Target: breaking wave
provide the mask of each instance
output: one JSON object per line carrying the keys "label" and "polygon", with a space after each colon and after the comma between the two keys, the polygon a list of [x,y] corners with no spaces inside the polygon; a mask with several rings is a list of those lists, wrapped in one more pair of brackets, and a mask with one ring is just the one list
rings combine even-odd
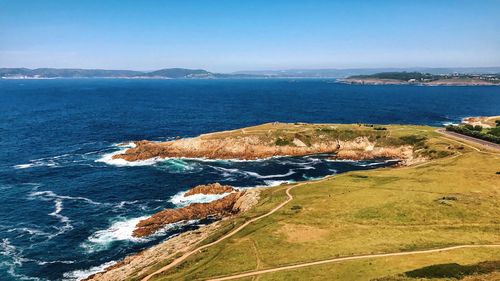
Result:
{"label": "breaking wave", "polygon": [[264,175],[261,175],[255,172],[243,172],[251,176],[261,179],[278,178],[282,177],[286,177],[292,175],[296,173],[293,169],[289,170],[290,171],[284,174]]}
{"label": "breaking wave", "polygon": [[177,206],[178,207],[182,207],[187,206],[193,203],[206,203],[223,198],[224,197],[231,193],[217,194],[197,194],[184,197],[185,192],[180,192],[170,198],[170,202]]}
{"label": "breaking wave", "polygon": [[72,281],[76,281],[84,279],[94,274],[104,271],[106,268],[111,266],[117,263],[116,261],[111,261],[106,263],[86,269],[76,270],[69,272],[63,274],[63,280]]}
{"label": "breaking wave", "polygon": [[265,180],[264,183],[267,184],[265,185],[270,187],[277,186],[278,186],[282,184],[288,184],[297,182],[294,180]]}
{"label": "breaking wave", "polygon": [[147,216],[140,217],[129,219],[123,219],[112,223],[110,227],[106,229],[97,231],[92,234],[81,246],[89,253],[90,253],[107,249],[113,242],[127,240],[135,242],[145,241],[145,239],[137,238],[132,235],[135,228],[138,223],[143,220],[149,217]]}

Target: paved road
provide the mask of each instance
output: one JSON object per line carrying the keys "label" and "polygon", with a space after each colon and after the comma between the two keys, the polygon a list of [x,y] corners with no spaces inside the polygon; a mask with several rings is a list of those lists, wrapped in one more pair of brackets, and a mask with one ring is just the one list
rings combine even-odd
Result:
{"label": "paved road", "polygon": [[218,281],[229,280],[253,276],[268,273],[305,267],[330,263],[345,261],[355,260],[384,257],[401,256],[417,254],[423,254],[454,250],[458,249],[467,248],[497,247],[500,247],[500,244],[493,244],[489,245],[462,245],[450,247],[435,249],[415,251],[403,252],[390,253],[382,254],[374,254],[354,256],[339,258],[328,259],[319,261],[311,262],[279,267],[268,269],[249,272],[228,276],[211,279],[208,281]]}
{"label": "paved road", "polygon": [[498,150],[500,151],[500,145],[490,142],[472,137],[453,132],[449,131],[447,131],[444,129],[438,129],[437,132],[451,137],[460,139],[477,144],[491,149]]}

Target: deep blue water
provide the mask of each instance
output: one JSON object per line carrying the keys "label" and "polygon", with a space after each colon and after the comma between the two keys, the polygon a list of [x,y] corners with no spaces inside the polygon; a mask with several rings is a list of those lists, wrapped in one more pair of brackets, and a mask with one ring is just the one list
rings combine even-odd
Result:
{"label": "deep blue water", "polygon": [[292,79],[260,80],[83,80],[0,80],[0,280],[50,280],[73,279],[91,272],[92,268],[121,258],[163,240],[180,231],[197,227],[201,222],[175,226],[147,240],[133,240],[130,233],[137,219],[168,207],[177,207],[190,202],[178,202],[175,195],[195,185],[217,181],[240,187],[277,184],[285,180],[303,180],[351,170],[372,168],[389,165],[383,162],[333,162],[322,156],[271,159],[263,161],[234,162],[230,161],[203,161],[174,159],[137,166],[118,166],[106,161],[106,156],[121,149],[117,144],[134,140],[167,140],[178,136],[187,137],[209,132],[236,128],[268,122],[392,123],[440,125],[447,122],[457,122],[463,117],[473,115],[500,115],[500,87],[456,87],[370,86],[336,84],[332,80]]}

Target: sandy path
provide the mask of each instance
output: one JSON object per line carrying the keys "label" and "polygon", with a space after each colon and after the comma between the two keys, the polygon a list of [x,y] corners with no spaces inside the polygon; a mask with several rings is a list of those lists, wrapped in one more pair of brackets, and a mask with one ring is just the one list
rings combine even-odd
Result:
{"label": "sandy path", "polygon": [[500,244],[492,244],[490,245],[462,245],[443,248],[435,249],[414,251],[404,252],[388,253],[384,254],[374,254],[354,256],[340,258],[336,258],[304,263],[286,266],[279,267],[263,270],[248,272],[234,275],[211,279],[208,280],[213,281],[218,281],[229,280],[269,273],[286,270],[301,268],[311,266],[337,262],[355,260],[386,257],[401,256],[419,254],[424,254],[440,252],[466,248],[500,247]]}

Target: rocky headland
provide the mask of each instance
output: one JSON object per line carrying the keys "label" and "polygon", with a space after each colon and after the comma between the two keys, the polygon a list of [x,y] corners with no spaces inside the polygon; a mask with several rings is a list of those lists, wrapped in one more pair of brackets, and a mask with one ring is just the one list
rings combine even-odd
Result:
{"label": "rocky headland", "polygon": [[[400,160],[400,165],[410,165],[434,158],[433,153],[446,152],[449,148],[439,148],[428,143],[425,134],[419,133],[421,129],[401,126],[378,126],[362,124],[340,125],[336,124],[271,123],[237,130],[209,134],[166,142],[135,141],[137,146],[113,157],[130,161],[136,161],[157,158],[177,157],[219,159],[244,159],[251,160],[279,156],[300,156],[323,153],[332,153],[331,157],[337,159],[363,160],[381,158]],[[133,235],[137,237],[144,237],[152,234],[172,223],[215,217],[224,220],[249,210],[258,203],[261,188],[238,190],[231,186],[214,183],[205,185],[199,185],[184,193],[185,197],[200,194],[224,194],[225,196],[217,200],[206,203],[195,203],[182,208],[164,210],[138,223]],[[108,268],[103,272],[91,276],[88,280],[123,280],[131,277],[141,279],[158,264],[192,248],[215,232],[222,221],[217,221],[196,230],[188,231],[135,255],[129,256],[120,262]]]}
{"label": "rocky headland", "polygon": [[340,128],[330,125],[322,125],[275,123],[270,123],[259,126],[232,131],[209,134],[191,138],[184,138],[166,142],[136,141],[134,147],[127,150],[121,154],[114,155],[113,158],[129,161],[137,161],[155,158],[189,158],[254,160],[280,156],[302,156],[314,154],[335,154],[336,158],[341,159],[364,160],[382,158],[399,159],[403,161],[411,161],[414,157],[412,144],[393,137],[386,131],[377,128],[352,125],[350,129]]}

